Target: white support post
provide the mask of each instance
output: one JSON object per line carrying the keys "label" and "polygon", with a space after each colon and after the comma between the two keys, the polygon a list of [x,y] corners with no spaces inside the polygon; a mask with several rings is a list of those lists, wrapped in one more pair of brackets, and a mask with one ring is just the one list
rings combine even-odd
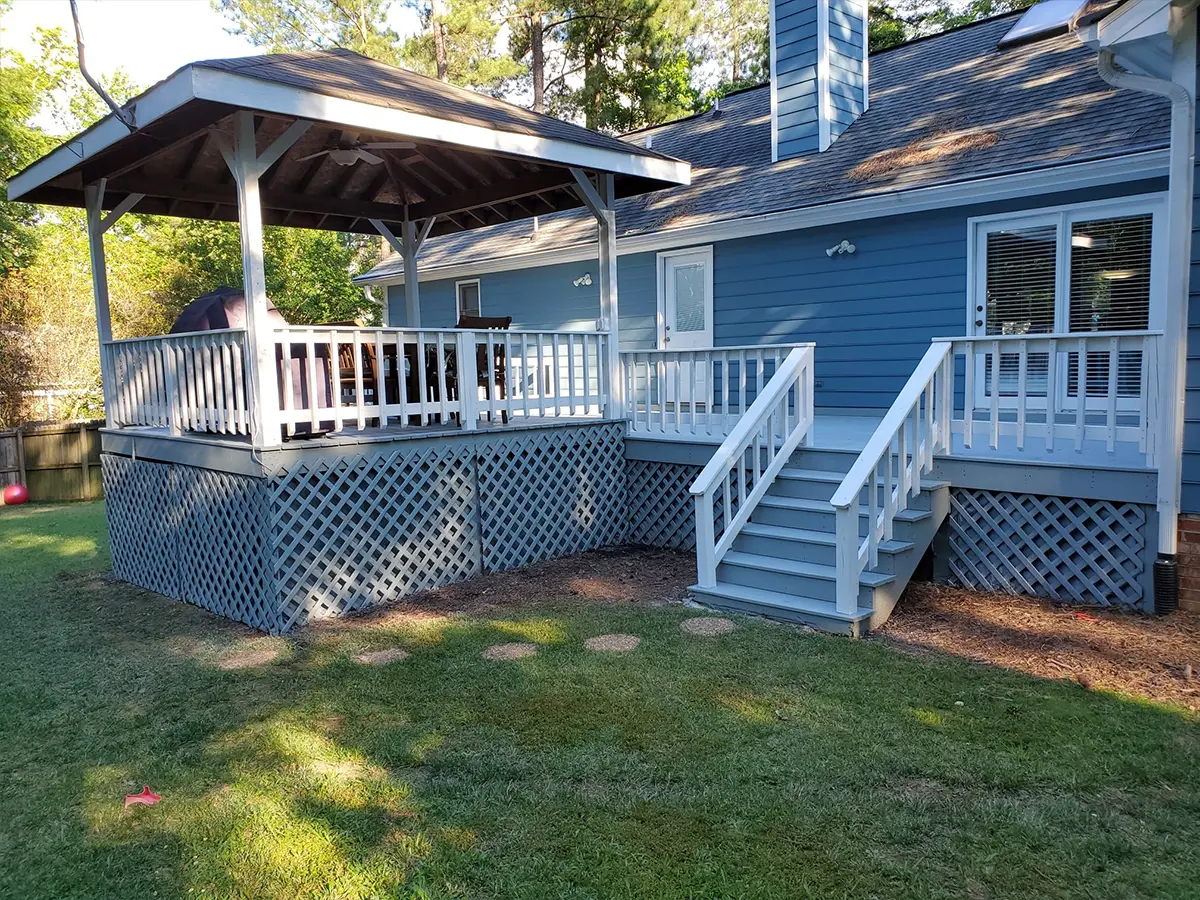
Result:
{"label": "white support post", "polygon": [[247,399],[251,433],[255,447],[272,447],[281,444],[281,437],[274,344],[267,305],[263,248],[263,227],[259,180],[261,173],[258,165],[253,115],[243,110],[234,114],[234,146],[229,163],[237,186],[243,267],[244,293],[247,313],[246,354],[249,395]]}
{"label": "white support post", "polygon": [[597,174],[597,185],[582,170],[572,169],[577,193],[592,212],[598,223],[598,251],[601,330],[608,332],[607,355],[605,364],[608,392],[608,406],[604,414],[611,419],[624,416],[624,379],[621,375],[618,315],[617,234],[616,226],[614,182],[612,174]]}
{"label": "white support post", "polygon": [[408,328],[421,328],[421,311],[419,293],[419,281],[417,259],[420,243],[416,222],[404,221],[401,230],[401,252],[403,257],[405,294]]}
{"label": "white support post", "polygon": [[96,184],[85,186],[86,217],[101,367],[102,388],[107,426],[112,427],[114,421],[110,399],[113,395],[113,373],[108,370],[108,345],[112,339],[111,323],[105,253],[103,238],[102,208],[106,183],[104,179]]}

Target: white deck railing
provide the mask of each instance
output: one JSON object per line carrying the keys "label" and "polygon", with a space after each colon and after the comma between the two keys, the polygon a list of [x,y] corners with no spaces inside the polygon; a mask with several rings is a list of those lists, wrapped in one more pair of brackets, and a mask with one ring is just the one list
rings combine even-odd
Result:
{"label": "white deck railing", "polygon": [[[1069,448],[1093,451],[1097,462],[1120,449],[1136,449],[1148,467],[1154,466],[1159,331],[995,336],[935,339],[831,499],[836,512],[837,610],[845,614],[856,611],[860,573],[878,564],[878,544],[892,538],[895,517],[921,489],[921,475],[932,470],[934,454],[954,454],[957,435],[966,455],[983,442],[1001,457],[1046,459]],[[859,535],[862,505],[867,511],[866,536]]]}
{"label": "white deck railing", "polygon": [[[922,473],[931,471],[934,453],[949,451],[953,382],[953,358],[949,342],[932,344],[830,500],[835,510],[836,542],[836,610],[842,614],[856,613],[859,578],[866,567],[878,565],[878,543],[891,539],[895,514],[907,508],[908,499],[920,493]],[[860,505],[866,492],[867,524],[865,538],[860,540]]]}
{"label": "white deck railing", "polygon": [[1025,452],[1029,438],[1044,444],[1047,455],[1063,449],[1063,443],[1081,452],[1086,442],[1095,442],[1101,450],[1112,453],[1118,444],[1135,445],[1153,467],[1159,347],[1162,332],[1152,331],[1034,335],[1011,335],[947,339],[963,376],[964,398],[961,414],[955,416],[954,432],[961,435],[965,449],[985,442],[992,449],[1002,449],[1001,437],[1012,438],[1012,449]]}
{"label": "white deck railing", "polygon": [[534,417],[599,416],[608,411],[610,391],[605,367],[608,334],[558,331],[500,331],[288,326],[273,330],[280,366],[281,420],[289,435],[307,427],[312,431],[362,430],[384,424],[401,428],[453,423],[470,431],[481,418],[497,421]]}
{"label": "white deck railing", "polygon": [[[765,385],[761,385],[752,403],[690,488],[695,504],[698,580],[701,587],[715,587],[717,566],[794,450],[809,438],[814,418],[813,381],[814,344],[795,346],[779,364]],[[722,525],[721,535],[716,534],[718,490]],[[731,476],[736,476],[736,486],[731,488]]]}
{"label": "white deck railing", "polygon": [[110,341],[102,347],[106,371],[105,402],[112,423],[118,427],[131,425],[166,427],[176,434],[189,430],[226,434],[248,434],[247,385],[245,370],[245,330],[222,330],[205,332]]}
{"label": "white deck railing", "polygon": [[769,381],[790,351],[803,344],[742,346],[697,350],[662,350],[626,351],[621,353],[627,417],[631,434],[724,436],[728,434],[754,401],[761,387]]}

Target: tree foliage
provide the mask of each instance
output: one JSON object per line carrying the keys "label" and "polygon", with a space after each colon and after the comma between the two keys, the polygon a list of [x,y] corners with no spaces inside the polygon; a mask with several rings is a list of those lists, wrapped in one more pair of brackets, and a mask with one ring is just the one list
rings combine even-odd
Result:
{"label": "tree foliage", "polygon": [[390,64],[398,64],[400,60],[398,44],[399,36],[386,24],[386,12],[392,0],[211,0],[213,7],[231,22],[231,32],[243,36],[253,44],[273,52],[339,48],[346,48]]}

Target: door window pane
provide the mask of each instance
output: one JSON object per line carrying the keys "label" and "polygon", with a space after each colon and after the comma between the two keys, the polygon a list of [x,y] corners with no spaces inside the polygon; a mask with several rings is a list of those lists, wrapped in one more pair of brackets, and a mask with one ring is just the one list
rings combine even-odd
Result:
{"label": "door window pane", "polygon": [[[986,334],[991,335],[1053,333],[1055,309],[1057,228],[1054,224],[1025,228],[993,231],[986,235]],[[1048,380],[1048,353],[1031,353],[1027,359],[1026,392],[1028,396],[1045,396]],[[1003,353],[999,361],[999,388],[1001,396],[1016,396],[1019,388],[1019,355]],[[985,392],[991,396],[992,359],[989,355],[985,364]]]}
{"label": "door window pane", "polygon": [[458,282],[458,294],[459,316],[473,316],[478,317],[480,313],[480,283],[474,282]]}
{"label": "door window pane", "polygon": [[682,333],[704,331],[706,327],[705,316],[705,271],[702,263],[674,266],[675,331]]}
{"label": "door window pane", "polygon": [[[1075,222],[1071,229],[1069,329],[1073,332],[1144,330],[1149,326],[1152,215],[1146,214],[1109,219]],[[1140,393],[1141,369],[1141,351],[1120,351],[1117,358],[1117,391],[1119,396],[1136,396]],[[1086,396],[1107,397],[1109,384],[1110,357],[1108,353],[1089,353],[1085,373]],[[1076,396],[1078,389],[1078,354],[1070,354],[1068,396]]]}

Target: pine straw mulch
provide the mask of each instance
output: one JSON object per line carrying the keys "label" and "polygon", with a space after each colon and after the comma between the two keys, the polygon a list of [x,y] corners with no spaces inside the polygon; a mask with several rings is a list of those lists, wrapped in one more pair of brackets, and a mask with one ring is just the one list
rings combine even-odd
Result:
{"label": "pine straw mulch", "polygon": [[498,573],[484,575],[428,591],[340,618],[313,623],[315,627],[327,630],[381,626],[404,620],[445,617],[456,613],[477,616],[500,615],[531,609],[548,610],[588,602],[598,604],[636,603],[650,607],[685,600],[687,586],[695,582],[695,558],[685,553],[632,546],[622,546],[587,552]]}
{"label": "pine straw mulch", "polygon": [[880,639],[910,652],[938,651],[1047,678],[1076,681],[1085,687],[1107,690],[1200,710],[1200,613],[1180,612],[1164,617],[1145,616],[1132,613],[1064,606],[1026,597],[983,593],[933,584],[911,584],[888,622],[877,634]]}

